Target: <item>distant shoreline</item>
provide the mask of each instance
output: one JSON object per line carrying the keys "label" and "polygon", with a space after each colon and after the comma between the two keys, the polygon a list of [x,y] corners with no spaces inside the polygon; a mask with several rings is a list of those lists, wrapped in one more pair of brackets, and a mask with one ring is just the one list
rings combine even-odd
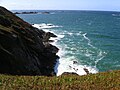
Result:
{"label": "distant shoreline", "polygon": [[46,11],[44,12],[36,12],[30,11],[28,12],[16,12],[13,14],[40,14],[38,13],[43,14],[49,14],[51,13]]}

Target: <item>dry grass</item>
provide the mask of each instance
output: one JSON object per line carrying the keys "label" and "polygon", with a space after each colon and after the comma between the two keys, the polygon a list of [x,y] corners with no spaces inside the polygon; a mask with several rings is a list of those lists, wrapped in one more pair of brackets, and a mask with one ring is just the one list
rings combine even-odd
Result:
{"label": "dry grass", "polygon": [[70,75],[65,75],[57,77],[53,77],[37,76],[16,76],[4,75],[0,75],[0,89],[3,90],[32,90],[30,89],[35,90],[120,90],[120,71],[111,71],[113,72],[98,73],[98,74],[82,76]]}

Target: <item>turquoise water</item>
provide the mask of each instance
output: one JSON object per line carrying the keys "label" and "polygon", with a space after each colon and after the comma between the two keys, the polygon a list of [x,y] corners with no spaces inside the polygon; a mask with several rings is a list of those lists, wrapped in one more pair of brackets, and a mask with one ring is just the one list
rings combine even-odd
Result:
{"label": "turquoise water", "polygon": [[48,11],[52,13],[50,14],[28,14],[30,15],[21,14],[17,15],[22,18],[26,21],[32,24],[41,25],[45,26],[45,24],[52,24],[53,26],[54,27],[43,28],[43,30],[50,31],[54,32],[59,38],[55,43],[60,49],[59,55],[60,55],[62,63],[60,64],[64,64],[60,67],[62,68],[62,66],[65,68],[64,66],[67,65],[67,71],[69,67],[68,66],[70,66],[69,61],[74,61],[74,60],[78,61],[80,65],[88,66],[89,67],[94,68],[94,70],[101,72],[103,71],[116,70],[120,69],[120,12],[116,12],[90,11]]}

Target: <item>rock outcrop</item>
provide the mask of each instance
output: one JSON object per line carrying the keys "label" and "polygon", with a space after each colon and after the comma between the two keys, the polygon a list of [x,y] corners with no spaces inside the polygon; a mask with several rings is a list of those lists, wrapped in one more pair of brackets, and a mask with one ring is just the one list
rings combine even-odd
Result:
{"label": "rock outcrop", "polygon": [[33,27],[28,23],[24,21],[15,15],[13,13],[2,7],[0,7],[0,73],[4,74],[19,75],[44,75],[48,76],[55,75],[54,68],[55,63],[56,65],[56,59],[59,58],[56,54],[57,53],[59,49],[56,47],[50,44],[49,43],[49,38],[52,37],[56,37],[55,35],[49,32],[45,32],[36,28]]}

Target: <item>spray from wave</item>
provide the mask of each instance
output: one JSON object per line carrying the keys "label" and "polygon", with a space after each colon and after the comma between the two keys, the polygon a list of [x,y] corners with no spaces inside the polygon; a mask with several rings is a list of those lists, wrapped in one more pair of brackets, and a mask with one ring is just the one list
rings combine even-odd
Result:
{"label": "spray from wave", "polygon": [[[61,28],[62,26],[55,25],[51,24],[47,24],[44,23],[40,24],[34,24],[33,26],[39,29],[43,29],[44,31],[49,32],[49,31],[56,34],[59,37],[55,38],[50,38],[50,40],[54,40],[54,42],[50,43],[56,46],[60,49],[58,53],[57,54],[60,58],[61,59],[57,60],[57,63],[54,69],[57,75],[58,76],[65,72],[73,73],[77,73],[79,75],[85,75],[88,73],[86,72],[93,73],[97,73],[100,71],[97,69],[97,65],[99,61],[103,59],[106,53],[99,49],[98,49],[94,46],[92,44],[91,40],[87,37],[87,33],[84,33],[80,31],[76,33],[69,32],[67,31],[63,31],[59,33],[55,33],[53,29],[56,28]],[[67,45],[68,44],[62,43],[63,44],[59,43],[59,42],[64,40],[66,36],[67,35],[71,37],[74,36],[74,37],[78,37],[77,36],[81,38],[82,39],[78,41],[84,42],[82,41],[86,42],[86,44],[88,48],[84,47],[79,47],[80,50],[77,49],[77,46],[76,48],[72,48]],[[94,65],[87,64],[87,65],[82,63],[80,59],[79,58],[75,58],[77,57],[74,55],[78,53],[82,53],[80,54],[85,57],[94,62]],[[66,42],[71,42],[71,45],[75,45],[74,42],[68,40],[70,39],[67,38]],[[52,31],[51,29],[52,27]],[[88,60],[87,62],[89,62]],[[89,49],[90,48],[92,49]]]}

